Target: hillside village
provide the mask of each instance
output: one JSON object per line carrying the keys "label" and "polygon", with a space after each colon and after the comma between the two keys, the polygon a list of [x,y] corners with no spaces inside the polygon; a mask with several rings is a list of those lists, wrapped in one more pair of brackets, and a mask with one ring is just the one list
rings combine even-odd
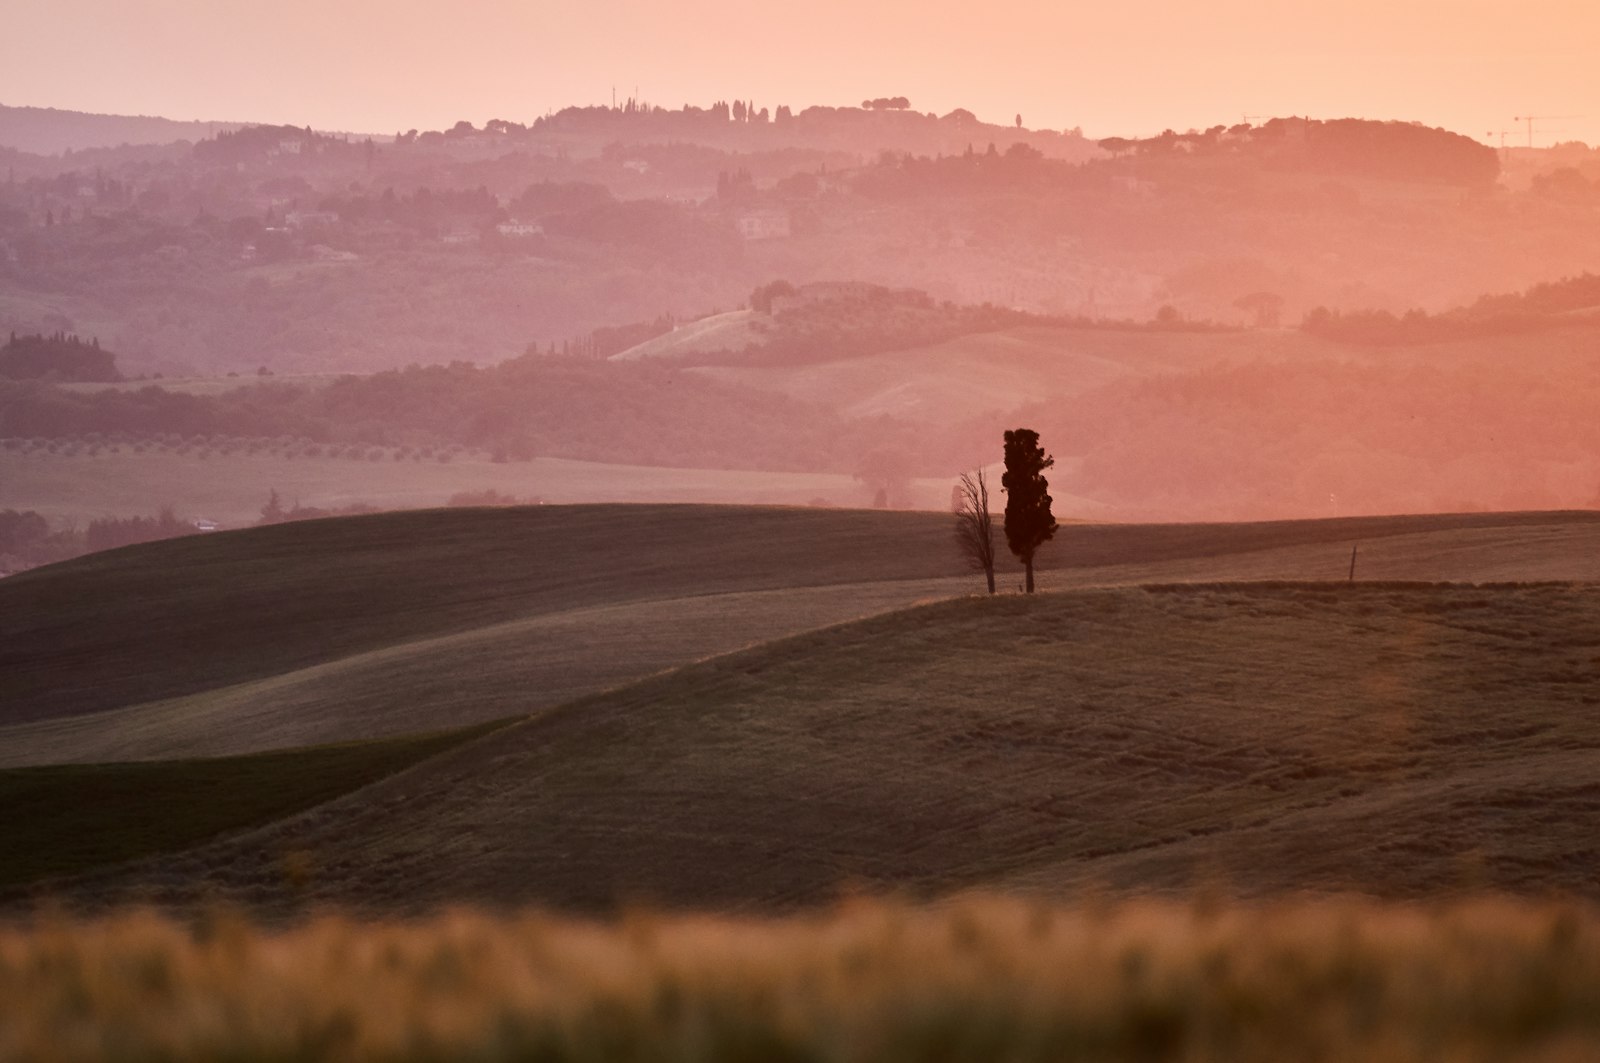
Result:
{"label": "hillside village", "polygon": [[[1600,167],[1588,149],[1494,150],[1454,134],[1396,122],[1312,122],[1287,118],[1135,140],[986,124],[961,110],[937,117],[899,107],[779,109],[765,120],[751,103],[668,110],[628,101],[615,108],[572,108],[528,122],[459,122],[448,130],[361,137],[292,127],[248,126],[195,140],[42,156],[7,148],[0,159],[0,329],[99,334],[133,374],[187,375],[268,367],[278,372],[367,371],[415,363],[498,360],[530,347],[575,342],[598,328],[735,309],[761,283],[853,280],[926,291],[937,301],[995,305],[1041,315],[1146,320],[1167,306],[1187,320],[1236,324],[1255,320],[1239,301],[1266,291],[1288,323],[1319,306],[1345,311],[1443,309],[1488,292],[1514,290],[1584,269],[1600,217]],[[423,303],[457,308],[448,331],[419,311]],[[395,298],[398,288],[428,293],[425,300]]]}

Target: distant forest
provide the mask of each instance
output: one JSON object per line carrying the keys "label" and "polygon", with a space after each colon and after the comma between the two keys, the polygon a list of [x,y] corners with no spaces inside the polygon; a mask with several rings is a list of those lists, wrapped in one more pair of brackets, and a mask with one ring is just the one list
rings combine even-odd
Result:
{"label": "distant forest", "polygon": [[0,378],[19,380],[27,379],[72,382],[114,382],[122,379],[113,354],[101,348],[96,337],[85,343],[79,336],[60,332],[49,335],[37,334],[19,336],[13,332],[5,346],[0,348]]}

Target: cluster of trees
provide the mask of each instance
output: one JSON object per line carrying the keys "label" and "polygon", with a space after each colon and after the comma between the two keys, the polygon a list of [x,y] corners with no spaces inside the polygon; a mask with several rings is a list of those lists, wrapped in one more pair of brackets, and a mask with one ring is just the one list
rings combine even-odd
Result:
{"label": "cluster of trees", "polygon": [[50,530],[47,520],[36,511],[0,510],[0,555],[14,554],[49,538]]}
{"label": "cluster of trees", "polygon": [[1577,167],[1560,167],[1548,173],[1535,174],[1531,181],[1531,191],[1536,195],[1553,200],[1563,200],[1575,203],[1589,203],[1600,202],[1600,179],[1592,181]]}
{"label": "cluster of trees", "polygon": [[[559,355],[604,359],[672,331],[678,321],[672,314],[663,314],[652,320],[616,326],[603,326],[575,339],[562,342]],[[552,341],[547,351],[549,357],[557,356],[556,344]],[[533,343],[527,351],[531,354],[539,354],[538,345]]]}
{"label": "cluster of trees", "polygon": [[749,298],[750,307],[772,316],[764,341],[739,351],[697,351],[696,361],[736,360],[742,364],[759,363],[777,365],[855,357],[935,343],[961,336],[1030,324],[1061,323],[1055,319],[986,304],[968,306],[936,301],[924,291],[863,284],[818,284],[797,286],[781,279],[755,288]]}
{"label": "cluster of trees", "polygon": [[81,535],[73,529],[53,530],[44,516],[34,511],[0,510],[0,574],[21,570],[79,555],[85,551]]}
{"label": "cluster of trees", "polygon": [[0,378],[15,380],[50,380],[68,382],[114,382],[124,379],[115,364],[115,357],[110,351],[102,349],[96,336],[86,343],[77,335],[59,331],[50,335],[36,334],[20,336],[12,332],[6,345],[0,348]]}
{"label": "cluster of trees", "polygon": [[724,221],[681,204],[652,200],[632,200],[606,203],[578,211],[546,217],[542,223],[547,233],[618,248],[628,248],[675,261],[691,263],[699,270],[736,265],[743,255],[743,244],[735,231]]}
{"label": "cluster of trees", "polygon": [[154,516],[110,517],[93,520],[81,531],[75,526],[54,529],[44,516],[34,511],[0,510],[0,573],[65,560],[85,553],[191,534],[197,530],[192,524],[178,517],[169,506]]}
{"label": "cluster of trees", "polygon": [[343,223],[390,222],[424,232],[433,231],[448,220],[463,218],[484,221],[502,219],[506,213],[495,196],[484,185],[471,189],[433,189],[422,187],[410,193],[397,195],[392,187],[377,196],[361,194],[328,197],[320,202],[319,209],[337,214]]}
{"label": "cluster of trees", "polygon": [[342,507],[332,507],[328,508],[305,506],[296,500],[286,508],[277,490],[272,489],[260,512],[257,526],[262,526],[282,523],[331,517],[359,515],[378,512],[377,507],[362,503],[355,503]]}
{"label": "cluster of trees", "polygon": [[1600,315],[1574,315],[1573,311],[1600,310],[1600,275],[1585,273],[1579,276],[1536,285],[1519,294],[1485,295],[1470,305],[1434,315],[1417,308],[1398,315],[1386,310],[1333,311],[1321,306],[1313,309],[1304,318],[1300,327],[1306,332],[1341,342],[1376,345],[1429,343],[1536,332],[1571,325],[1600,325]]}
{"label": "cluster of trees", "polygon": [[888,152],[851,178],[851,187],[860,194],[878,199],[988,192],[1016,192],[1027,190],[1043,193],[1081,183],[1082,175],[1077,167],[1064,161],[1048,161],[1039,150],[1019,140],[1000,152],[992,141],[980,152],[969,144],[962,153],[932,157]]}
{"label": "cluster of trees", "polygon": [[271,157],[287,155],[303,158],[322,156],[370,157],[376,148],[370,138],[353,144],[347,138],[314,132],[310,127],[298,128],[292,126],[254,125],[230,131],[224,131],[195,144],[193,150],[195,159],[202,162],[230,164],[260,161]]}
{"label": "cluster of trees", "polygon": [[698,365],[730,360],[742,364],[792,365],[864,356],[932,344],[963,336],[1027,326],[1045,326],[1126,330],[1209,331],[1225,328],[1208,321],[1188,321],[1168,306],[1149,322],[1038,314],[989,304],[959,304],[935,301],[928,293],[915,289],[893,289],[879,285],[819,283],[798,286],[781,279],[756,287],[748,298],[750,308],[771,315],[762,342],[737,350],[701,350],[691,356]]}
{"label": "cluster of trees", "polygon": [[[1058,526],[1052,512],[1052,499],[1048,491],[1049,481],[1042,473],[1054,465],[1054,459],[1040,447],[1038,432],[1024,427],[1004,432],[1002,488],[1007,495],[1003,529],[1009,551],[1025,566],[1025,593],[1035,592],[1034,561],[1038,549],[1053,538]],[[955,497],[955,539],[958,550],[971,569],[984,573],[989,594],[996,593],[995,567],[997,554],[986,471],[980,469],[960,476]]]}
{"label": "cluster of trees", "polygon": [[1157,136],[1143,139],[1105,138],[1098,144],[1113,155],[1155,160],[1176,155],[1231,156],[1257,160],[1266,168],[1476,186],[1492,185],[1501,171],[1498,156],[1493,148],[1461,134],[1408,122],[1343,119],[1325,121],[1302,118],[1275,118],[1258,127],[1245,123],[1180,134],[1170,129]]}
{"label": "cluster of trees", "polygon": [[84,544],[89,553],[129,545],[177,537],[196,532],[193,524],[179,518],[170,507],[164,507],[153,517],[134,516],[121,518],[109,517],[91,521],[84,532]]}
{"label": "cluster of trees", "polygon": [[606,206],[616,202],[613,193],[604,185],[585,182],[542,181],[531,184],[509,204],[509,211],[516,217],[531,220],[541,219],[551,215],[577,213]]}

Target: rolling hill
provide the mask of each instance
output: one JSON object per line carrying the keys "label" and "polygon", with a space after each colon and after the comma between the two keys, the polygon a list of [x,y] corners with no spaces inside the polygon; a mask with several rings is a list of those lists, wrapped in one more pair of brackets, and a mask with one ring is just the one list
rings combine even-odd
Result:
{"label": "rolling hill", "polygon": [[927,422],[961,422],[984,413],[1007,413],[1042,398],[1066,399],[1119,380],[1198,369],[1226,359],[1277,361],[1324,355],[1334,346],[1291,330],[1240,332],[1149,331],[1048,326],[1026,326],[962,336],[934,344],[803,365],[699,365],[692,371],[717,379],[821,404],[856,417],[892,416]]}
{"label": "rolling hill", "polygon": [[662,335],[632,346],[611,356],[612,361],[630,361],[661,358],[680,359],[693,357],[696,353],[712,351],[740,351],[749,346],[761,346],[767,331],[761,326],[769,317],[754,310],[744,309],[715,314],[683,324]]}
{"label": "rolling hill", "polygon": [[[465,900],[599,907],[634,897],[688,905],[779,907],[822,899],[845,883],[926,893],[984,884],[1051,891],[1090,884],[1182,890],[1211,875],[1247,890],[1349,889],[1416,897],[1476,876],[1501,889],[1588,888],[1597,856],[1577,836],[1590,813],[1600,592],[1587,585],[1528,581],[1600,577],[1600,520],[1589,514],[1512,514],[1229,525],[1067,526],[1051,549],[1043,597],[963,598],[904,608],[974,588],[954,568],[941,515],[703,507],[597,507],[424,512],[313,522],[127,548],[0,581],[1,765],[190,757],[429,731],[521,715],[520,722],[296,817],[71,887],[80,897],[193,897],[198,889],[270,906],[283,903],[282,854],[304,851],[318,868],[309,897],[331,903],[405,909]],[[148,768],[160,780],[194,770],[176,762]],[[1352,543],[1363,581],[1343,584]],[[371,782],[351,775],[327,795]],[[1439,579],[1522,583],[1435,585]]]}
{"label": "rolling hill", "polygon": [[958,423],[987,412],[1008,413],[1042,400],[1066,401],[1148,377],[1193,374],[1228,366],[1251,365],[1305,369],[1332,364],[1370,366],[1390,370],[1424,368],[1445,372],[1505,361],[1514,349],[1517,361],[1553,373],[1577,371],[1591,360],[1596,332],[1590,324],[1510,337],[1492,334],[1423,344],[1396,343],[1361,345],[1340,343],[1296,329],[1205,331],[1029,326],[966,335],[939,343],[802,365],[696,365],[693,357],[682,355],[695,372],[728,383],[774,392],[862,417],[889,415],[920,421]]}
{"label": "rolling hill", "polygon": [[[1589,830],[1600,803],[1600,717],[1592,679],[1600,645],[1600,590],[1577,584],[1460,585],[1378,582],[1174,585],[953,600],[816,631],[694,665],[534,716],[337,801],[254,833],[81,887],[86,897],[180,901],[205,891],[270,908],[307,901],[375,910],[416,910],[454,903],[547,904],[596,911],[626,900],[729,910],[782,908],[825,900],[843,888],[933,894],[982,885],[1055,893],[1094,887],[1181,892],[1212,882],[1246,894],[1334,890],[1420,898],[1468,888],[1592,893],[1600,859]],[[280,870],[284,853],[296,853],[317,871],[292,890]]]}
{"label": "rolling hill", "polygon": [[[976,589],[950,546],[948,518],[938,514],[684,506],[579,506],[411,512],[292,524],[149,544],[92,556],[0,581],[0,766],[211,756],[429,731],[526,714],[706,657],[817,627]],[[1232,525],[1068,525],[1041,556],[1045,587],[1123,585],[1175,580],[1344,578],[1351,544],[1359,542],[1363,578],[1453,580],[1600,579],[1600,520],[1589,514],[1505,514]]]}
{"label": "rolling hill", "polygon": [[31,153],[49,155],[100,148],[112,148],[124,145],[165,144],[182,141],[194,141],[243,127],[241,122],[183,121],[157,117],[102,114],[49,108],[0,105],[0,145]]}

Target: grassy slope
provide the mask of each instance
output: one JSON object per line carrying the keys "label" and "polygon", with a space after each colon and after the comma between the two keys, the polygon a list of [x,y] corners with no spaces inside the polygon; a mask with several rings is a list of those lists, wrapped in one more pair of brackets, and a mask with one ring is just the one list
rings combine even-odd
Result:
{"label": "grassy slope", "polygon": [[173,900],[205,888],[270,905],[287,899],[269,852],[305,847],[331,868],[310,887],[314,900],[390,910],[464,901],[602,906],[627,898],[724,908],[782,906],[830,897],[842,884],[932,892],[997,882],[1050,891],[1093,884],[1176,890],[1219,879],[1248,892],[1335,888],[1414,897],[1462,886],[1594,893],[1600,859],[1590,828],[1600,807],[1600,698],[1591,682],[1600,651],[1600,589],[1579,585],[1452,587],[1380,583],[1100,589],[1041,596],[953,600],[808,634],[689,667],[536,717],[374,787],[240,841],[174,859],[131,880],[174,882]]}
{"label": "grassy slope", "polygon": [[1045,396],[1076,394],[1124,376],[1179,369],[1213,361],[1227,353],[1234,357],[1259,357],[1302,346],[1297,334],[1226,334],[1223,341],[1207,334],[1126,332],[1033,327],[965,336],[924,347],[800,366],[704,366],[694,372],[829,405],[855,417],[886,415],[924,420],[960,422],[987,411],[1007,411]]}
{"label": "grassy slope", "polygon": [[563,609],[687,595],[939,575],[951,570],[946,526],[923,515],[807,510],[725,510],[709,507],[600,506],[426,511],[294,524],[160,542],[94,555],[0,581],[0,661],[6,722],[85,713],[262,678],[415,639],[436,637]]}
{"label": "grassy slope", "polygon": [[682,324],[666,334],[651,339],[611,356],[611,361],[629,361],[690,356],[699,351],[741,351],[748,346],[764,346],[767,341],[767,315],[748,309],[725,312]]}
{"label": "grassy slope", "polygon": [[[531,510],[395,514],[156,544],[91,558],[0,583],[0,705],[15,724],[0,729],[0,766],[226,754],[456,726],[533,711],[694,660],[819,626],[973,589],[973,576],[956,576],[944,516],[694,508],[545,507]],[[1346,573],[1348,541],[1360,539],[1364,577],[1440,579],[1600,578],[1600,523],[1581,515],[1517,514],[1240,525],[1069,527],[1042,557],[1059,568],[1045,576],[1046,587],[1190,579],[1335,579]],[[629,548],[614,552],[599,534],[603,528]]]}
{"label": "grassy slope", "polygon": [[573,609],[390,646],[279,675],[115,710],[0,727],[0,767],[215,755],[406,733],[525,714],[692,661],[777,637],[951,593],[951,581],[920,580],[700,596]]}
{"label": "grassy slope", "polygon": [[258,826],[351,791],[486,732],[493,724],[464,730],[228,758],[131,764],[101,764],[39,767],[0,771],[0,804],[7,812],[0,820],[0,889],[50,876],[75,874],[97,866],[191,847],[223,833]]}

